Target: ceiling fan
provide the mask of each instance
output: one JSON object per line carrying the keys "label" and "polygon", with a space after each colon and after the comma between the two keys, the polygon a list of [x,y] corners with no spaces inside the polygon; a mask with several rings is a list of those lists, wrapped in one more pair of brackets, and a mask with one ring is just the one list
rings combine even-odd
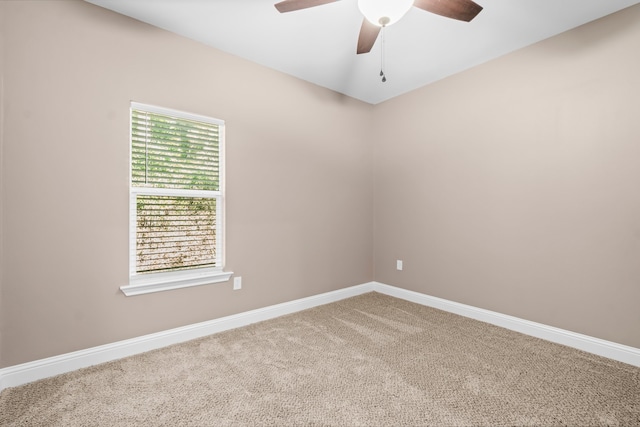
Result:
{"label": "ceiling fan", "polygon": [[[369,53],[378,37],[381,28],[388,26],[396,22],[405,15],[412,6],[433,13],[449,18],[469,22],[477,16],[483,8],[471,0],[358,0],[358,6],[364,17],[357,44],[357,54]],[[282,13],[328,4],[340,0],[285,0],[275,4],[276,9]]]}

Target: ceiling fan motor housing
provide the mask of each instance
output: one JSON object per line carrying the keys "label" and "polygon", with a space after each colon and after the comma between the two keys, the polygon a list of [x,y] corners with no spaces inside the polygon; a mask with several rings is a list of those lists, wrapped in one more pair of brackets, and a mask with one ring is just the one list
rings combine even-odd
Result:
{"label": "ceiling fan motor housing", "polygon": [[414,0],[358,0],[358,7],[367,20],[373,24],[379,26],[386,26],[391,25],[401,19],[409,10],[413,6]]}

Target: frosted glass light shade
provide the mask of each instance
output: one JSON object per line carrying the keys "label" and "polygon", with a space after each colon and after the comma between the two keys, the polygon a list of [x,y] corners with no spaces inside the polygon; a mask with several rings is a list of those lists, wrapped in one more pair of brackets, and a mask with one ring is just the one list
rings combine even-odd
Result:
{"label": "frosted glass light shade", "polygon": [[389,26],[401,19],[408,11],[412,6],[415,0],[358,0],[358,7],[367,20],[373,24],[379,26]]}

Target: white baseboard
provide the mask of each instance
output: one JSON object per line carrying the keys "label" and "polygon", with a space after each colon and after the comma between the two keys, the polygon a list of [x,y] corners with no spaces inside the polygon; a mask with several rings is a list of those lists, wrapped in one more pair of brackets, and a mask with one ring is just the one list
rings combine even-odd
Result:
{"label": "white baseboard", "polygon": [[149,351],[262,321],[337,301],[365,293],[373,291],[373,283],[368,283],[309,297],[300,299],[208,321],[104,345],[9,367],[0,370],[0,391],[9,387],[13,387],[83,368]]}
{"label": "white baseboard", "polygon": [[596,338],[550,326],[499,313],[411,291],[375,282],[372,287],[374,291],[423,305],[471,318],[552,342],[564,345],[629,364],[640,367],[640,349]]}
{"label": "white baseboard", "polygon": [[375,282],[364,284],[225,317],[113,343],[0,369],[0,391],[6,388],[20,385],[83,368],[206,336],[326,304],[373,291],[489,323],[532,336],[540,338],[640,367],[640,349],[634,348],[510,316]]}

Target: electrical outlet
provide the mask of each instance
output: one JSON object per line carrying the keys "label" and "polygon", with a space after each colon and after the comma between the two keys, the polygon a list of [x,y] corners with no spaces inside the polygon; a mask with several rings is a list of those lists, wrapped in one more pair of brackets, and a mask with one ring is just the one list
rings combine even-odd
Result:
{"label": "electrical outlet", "polygon": [[397,260],[397,264],[396,267],[398,271],[404,270],[403,269],[403,261],[401,260]]}
{"label": "electrical outlet", "polygon": [[233,282],[233,290],[240,290],[242,287],[242,278],[240,277],[234,277]]}

